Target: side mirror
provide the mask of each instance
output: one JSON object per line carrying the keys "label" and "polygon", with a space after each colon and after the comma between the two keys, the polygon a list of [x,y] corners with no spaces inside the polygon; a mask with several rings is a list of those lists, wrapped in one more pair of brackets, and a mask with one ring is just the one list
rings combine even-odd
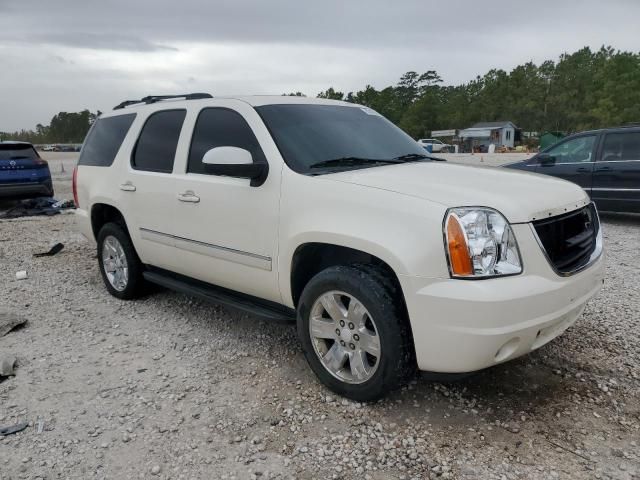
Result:
{"label": "side mirror", "polygon": [[538,159],[540,166],[551,166],[555,165],[555,161],[556,161],[555,157],[546,153],[545,153],[538,155]]}
{"label": "side mirror", "polygon": [[258,186],[263,184],[266,179],[268,172],[268,163],[254,163],[251,153],[247,150],[237,147],[225,146],[223,147],[216,147],[207,151],[202,159],[205,169],[208,174],[251,179],[250,186]]}

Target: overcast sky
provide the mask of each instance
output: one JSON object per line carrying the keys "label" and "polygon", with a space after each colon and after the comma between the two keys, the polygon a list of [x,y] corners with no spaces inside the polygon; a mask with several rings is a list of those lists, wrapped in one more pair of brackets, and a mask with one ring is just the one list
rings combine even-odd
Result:
{"label": "overcast sky", "polygon": [[277,94],[298,90],[312,97],[331,86],[345,92],[362,89],[367,83],[379,88],[392,84],[406,71],[436,70],[448,85],[468,81],[494,67],[508,70],[522,62],[555,59],[563,52],[573,52],[585,45],[597,48],[604,44],[623,50],[639,51],[640,0],[588,1],[538,0],[534,1],[416,0],[227,0],[0,0],[0,132],[33,127],[38,123],[47,124],[58,111],[107,110],[122,100],[152,94],[207,92],[217,95],[238,94]]}

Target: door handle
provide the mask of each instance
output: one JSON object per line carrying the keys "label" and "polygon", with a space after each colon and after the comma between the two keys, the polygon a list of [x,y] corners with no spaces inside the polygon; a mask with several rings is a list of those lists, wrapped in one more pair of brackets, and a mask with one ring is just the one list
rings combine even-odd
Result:
{"label": "door handle", "polygon": [[123,191],[127,191],[132,192],[136,191],[136,187],[131,182],[127,182],[125,183],[120,185],[120,189]]}
{"label": "door handle", "polygon": [[576,170],[578,172],[584,173],[585,172],[589,172],[589,169],[584,167],[581,167]]}
{"label": "door handle", "polygon": [[597,172],[605,171],[609,171],[612,169],[609,167],[601,167],[594,170]]}
{"label": "door handle", "polygon": [[197,203],[200,201],[200,197],[196,196],[193,191],[186,191],[186,192],[178,194],[177,197],[179,201],[191,203]]}

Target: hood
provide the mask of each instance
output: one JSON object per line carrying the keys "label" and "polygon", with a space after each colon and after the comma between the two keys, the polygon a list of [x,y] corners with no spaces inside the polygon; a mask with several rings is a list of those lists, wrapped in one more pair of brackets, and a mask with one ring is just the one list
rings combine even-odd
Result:
{"label": "hood", "polygon": [[439,162],[413,162],[400,165],[392,165],[354,170],[321,176],[325,179],[385,190],[416,197],[441,204],[447,207],[474,206],[490,207],[501,212],[510,223],[524,223],[541,218],[560,214],[584,206],[590,202],[588,195],[578,186],[572,183],[548,176],[493,167],[481,167]]}

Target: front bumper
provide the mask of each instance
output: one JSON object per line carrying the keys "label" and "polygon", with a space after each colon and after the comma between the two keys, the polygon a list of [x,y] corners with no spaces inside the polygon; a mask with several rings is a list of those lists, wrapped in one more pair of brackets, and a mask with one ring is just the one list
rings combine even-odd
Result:
{"label": "front bumper", "polygon": [[421,370],[448,373],[471,372],[510,360],[535,350],[558,336],[571,326],[582,313],[586,304],[601,288],[604,277],[604,256],[602,255],[587,268],[570,277],[559,277],[552,269],[534,238],[529,224],[513,225],[524,261],[524,272],[518,276],[481,280],[466,280],[400,276],[412,328],[418,365]]}

